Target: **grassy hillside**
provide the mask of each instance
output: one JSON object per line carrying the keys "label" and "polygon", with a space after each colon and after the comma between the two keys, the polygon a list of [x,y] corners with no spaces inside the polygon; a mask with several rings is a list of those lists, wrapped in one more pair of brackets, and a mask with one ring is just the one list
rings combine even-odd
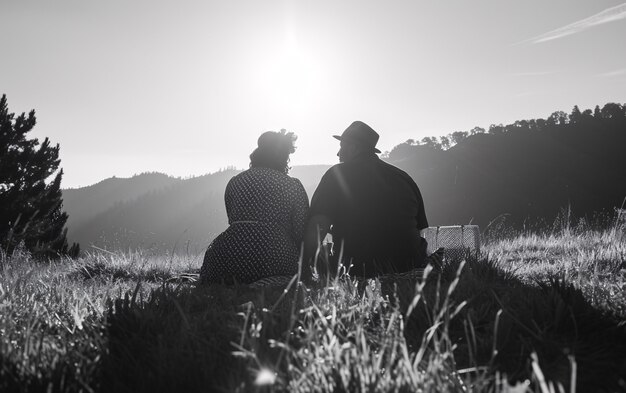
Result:
{"label": "grassy hillside", "polygon": [[357,282],[344,277],[321,283],[304,284],[294,280],[285,292],[283,288],[197,287],[193,281],[203,256],[153,256],[141,252],[124,254],[92,253],[79,260],[40,265],[19,251],[10,256],[1,254],[0,301],[0,391],[303,391],[440,391],[547,392],[561,384],[565,392],[626,391],[626,227],[616,223],[597,230],[590,227],[561,225],[558,230],[502,237],[503,230],[494,231],[486,238],[480,259],[448,262],[440,272],[427,268],[422,277],[411,275],[383,277],[379,280]]}

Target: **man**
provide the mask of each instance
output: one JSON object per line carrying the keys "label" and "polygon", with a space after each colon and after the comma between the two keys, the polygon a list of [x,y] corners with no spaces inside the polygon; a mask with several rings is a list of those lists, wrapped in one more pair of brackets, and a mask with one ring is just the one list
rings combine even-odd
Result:
{"label": "man", "polygon": [[321,240],[330,232],[334,242],[330,269],[336,269],[336,263],[342,263],[352,276],[368,278],[388,273],[404,272],[426,265],[426,242],[420,235],[420,231],[428,226],[422,196],[418,187],[411,177],[402,170],[379,159],[376,153],[380,153],[376,146],[380,135],[362,121],[355,121],[339,136],[333,136],[340,141],[339,159],[340,163],[330,168],[324,175],[311,200],[305,245],[305,258],[310,262]]}

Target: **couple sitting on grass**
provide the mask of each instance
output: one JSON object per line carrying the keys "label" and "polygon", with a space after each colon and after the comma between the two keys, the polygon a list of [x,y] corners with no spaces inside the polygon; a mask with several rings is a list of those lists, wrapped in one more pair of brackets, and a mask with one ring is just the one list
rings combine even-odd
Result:
{"label": "couple sitting on grass", "polygon": [[[258,146],[250,156],[250,168],[229,180],[225,193],[225,201],[229,227],[215,239],[207,249],[199,278],[204,283],[233,283],[284,282],[290,280],[297,272],[304,241],[302,273],[307,280],[319,272],[332,274],[342,269],[352,276],[367,278],[393,273],[401,273],[424,267],[429,262],[441,263],[441,249],[428,258],[426,253],[427,243],[419,232],[428,226],[423,200],[419,189],[411,177],[403,171],[379,159],[376,145],[379,135],[365,123],[356,120],[339,136],[333,136],[341,142],[338,154],[340,163],[330,168],[324,175],[309,204],[306,192],[300,181],[287,175],[289,168],[289,155],[295,151],[294,143],[296,138],[292,132],[265,132],[258,138]],[[332,233],[333,249],[319,258],[320,243],[328,233]]]}

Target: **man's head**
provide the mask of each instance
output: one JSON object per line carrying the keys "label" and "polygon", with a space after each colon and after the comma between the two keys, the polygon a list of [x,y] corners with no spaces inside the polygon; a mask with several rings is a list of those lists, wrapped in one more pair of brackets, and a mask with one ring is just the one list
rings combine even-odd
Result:
{"label": "man's head", "polygon": [[362,153],[381,153],[375,146],[379,138],[379,134],[366,124],[360,121],[355,121],[343,132],[341,136],[334,135],[335,138],[341,141],[340,149],[337,155],[339,156],[340,162],[346,162],[351,160]]}

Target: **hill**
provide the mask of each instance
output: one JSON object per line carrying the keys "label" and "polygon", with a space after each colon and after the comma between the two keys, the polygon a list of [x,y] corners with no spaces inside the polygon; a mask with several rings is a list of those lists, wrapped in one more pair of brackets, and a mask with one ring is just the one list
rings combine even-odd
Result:
{"label": "hill", "polygon": [[[211,174],[183,180],[156,173],[143,174],[126,179],[108,179],[94,185],[77,189],[63,191],[65,211],[69,214],[68,227],[68,238],[80,243],[84,250],[89,250],[91,245],[107,249],[124,249],[140,247],[159,253],[169,251],[197,253],[228,226],[224,205],[224,192],[227,182],[240,171],[229,169]],[[321,176],[329,166],[301,166],[292,168],[291,175],[300,179],[310,196],[319,181]]]}
{"label": "hill", "polygon": [[73,189],[63,189],[63,198],[65,209],[71,216],[67,222],[70,227],[77,227],[94,216],[103,212],[114,206],[117,203],[130,201],[139,197],[150,191],[156,191],[177,183],[182,180],[159,173],[144,173],[128,179],[113,177],[101,181],[91,186]]}
{"label": "hill", "polygon": [[492,125],[487,133],[457,133],[457,144],[447,149],[429,139],[422,145],[402,144],[388,154],[388,160],[405,170],[417,181],[423,193],[431,225],[462,224],[472,222],[484,227],[499,216],[505,215],[512,226],[534,225],[540,227],[552,222],[562,209],[569,209],[571,216],[593,219],[596,214],[612,214],[615,207],[620,207],[626,196],[626,156],[623,151],[626,144],[626,105],[608,104],[601,109],[580,111],[575,107],[571,115],[557,111],[548,118],[519,121],[506,126]]}
{"label": "hill", "polygon": [[[601,109],[579,111],[576,106],[570,114],[556,112],[546,119],[521,120],[509,125],[493,125],[487,130],[476,128],[467,132],[456,132],[442,138],[425,138],[420,142],[408,141],[383,154],[382,158],[409,173],[415,179],[423,194],[430,225],[477,224],[484,229],[503,216],[511,227],[544,226],[567,208],[571,218],[583,217],[589,220],[596,214],[613,213],[613,208],[621,206],[626,194],[626,156],[623,151],[626,144],[626,106],[608,103]],[[68,214],[69,240],[80,242],[84,250],[92,244],[109,249],[143,247],[156,251],[199,252],[227,226],[223,197],[225,186],[238,170],[227,170],[183,180],[160,174],[144,174],[128,179],[108,179],[92,186],[63,191],[64,205]],[[328,165],[295,166],[289,174],[300,179],[310,197]]]}
{"label": "hill", "polygon": [[69,263],[42,264],[23,251],[8,256],[0,248],[2,301],[0,328],[4,337],[0,361],[0,392],[84,391],[105,392],[205,392],[209,391],[370,392],[626,392],[626,286],[623,271],[626,248],[626,226],[613,226],[597,232],[588,228],[562,229],[552,234],[529,233],[508,240],[486,239],[481,256],[464,264],[449,260],[440,271],[431,269],[361,281],[344,277],[260,287],[253,285],[194,285],[203,258],[182,256],[147,256],[142,252],[98,253],[81,257]]}

